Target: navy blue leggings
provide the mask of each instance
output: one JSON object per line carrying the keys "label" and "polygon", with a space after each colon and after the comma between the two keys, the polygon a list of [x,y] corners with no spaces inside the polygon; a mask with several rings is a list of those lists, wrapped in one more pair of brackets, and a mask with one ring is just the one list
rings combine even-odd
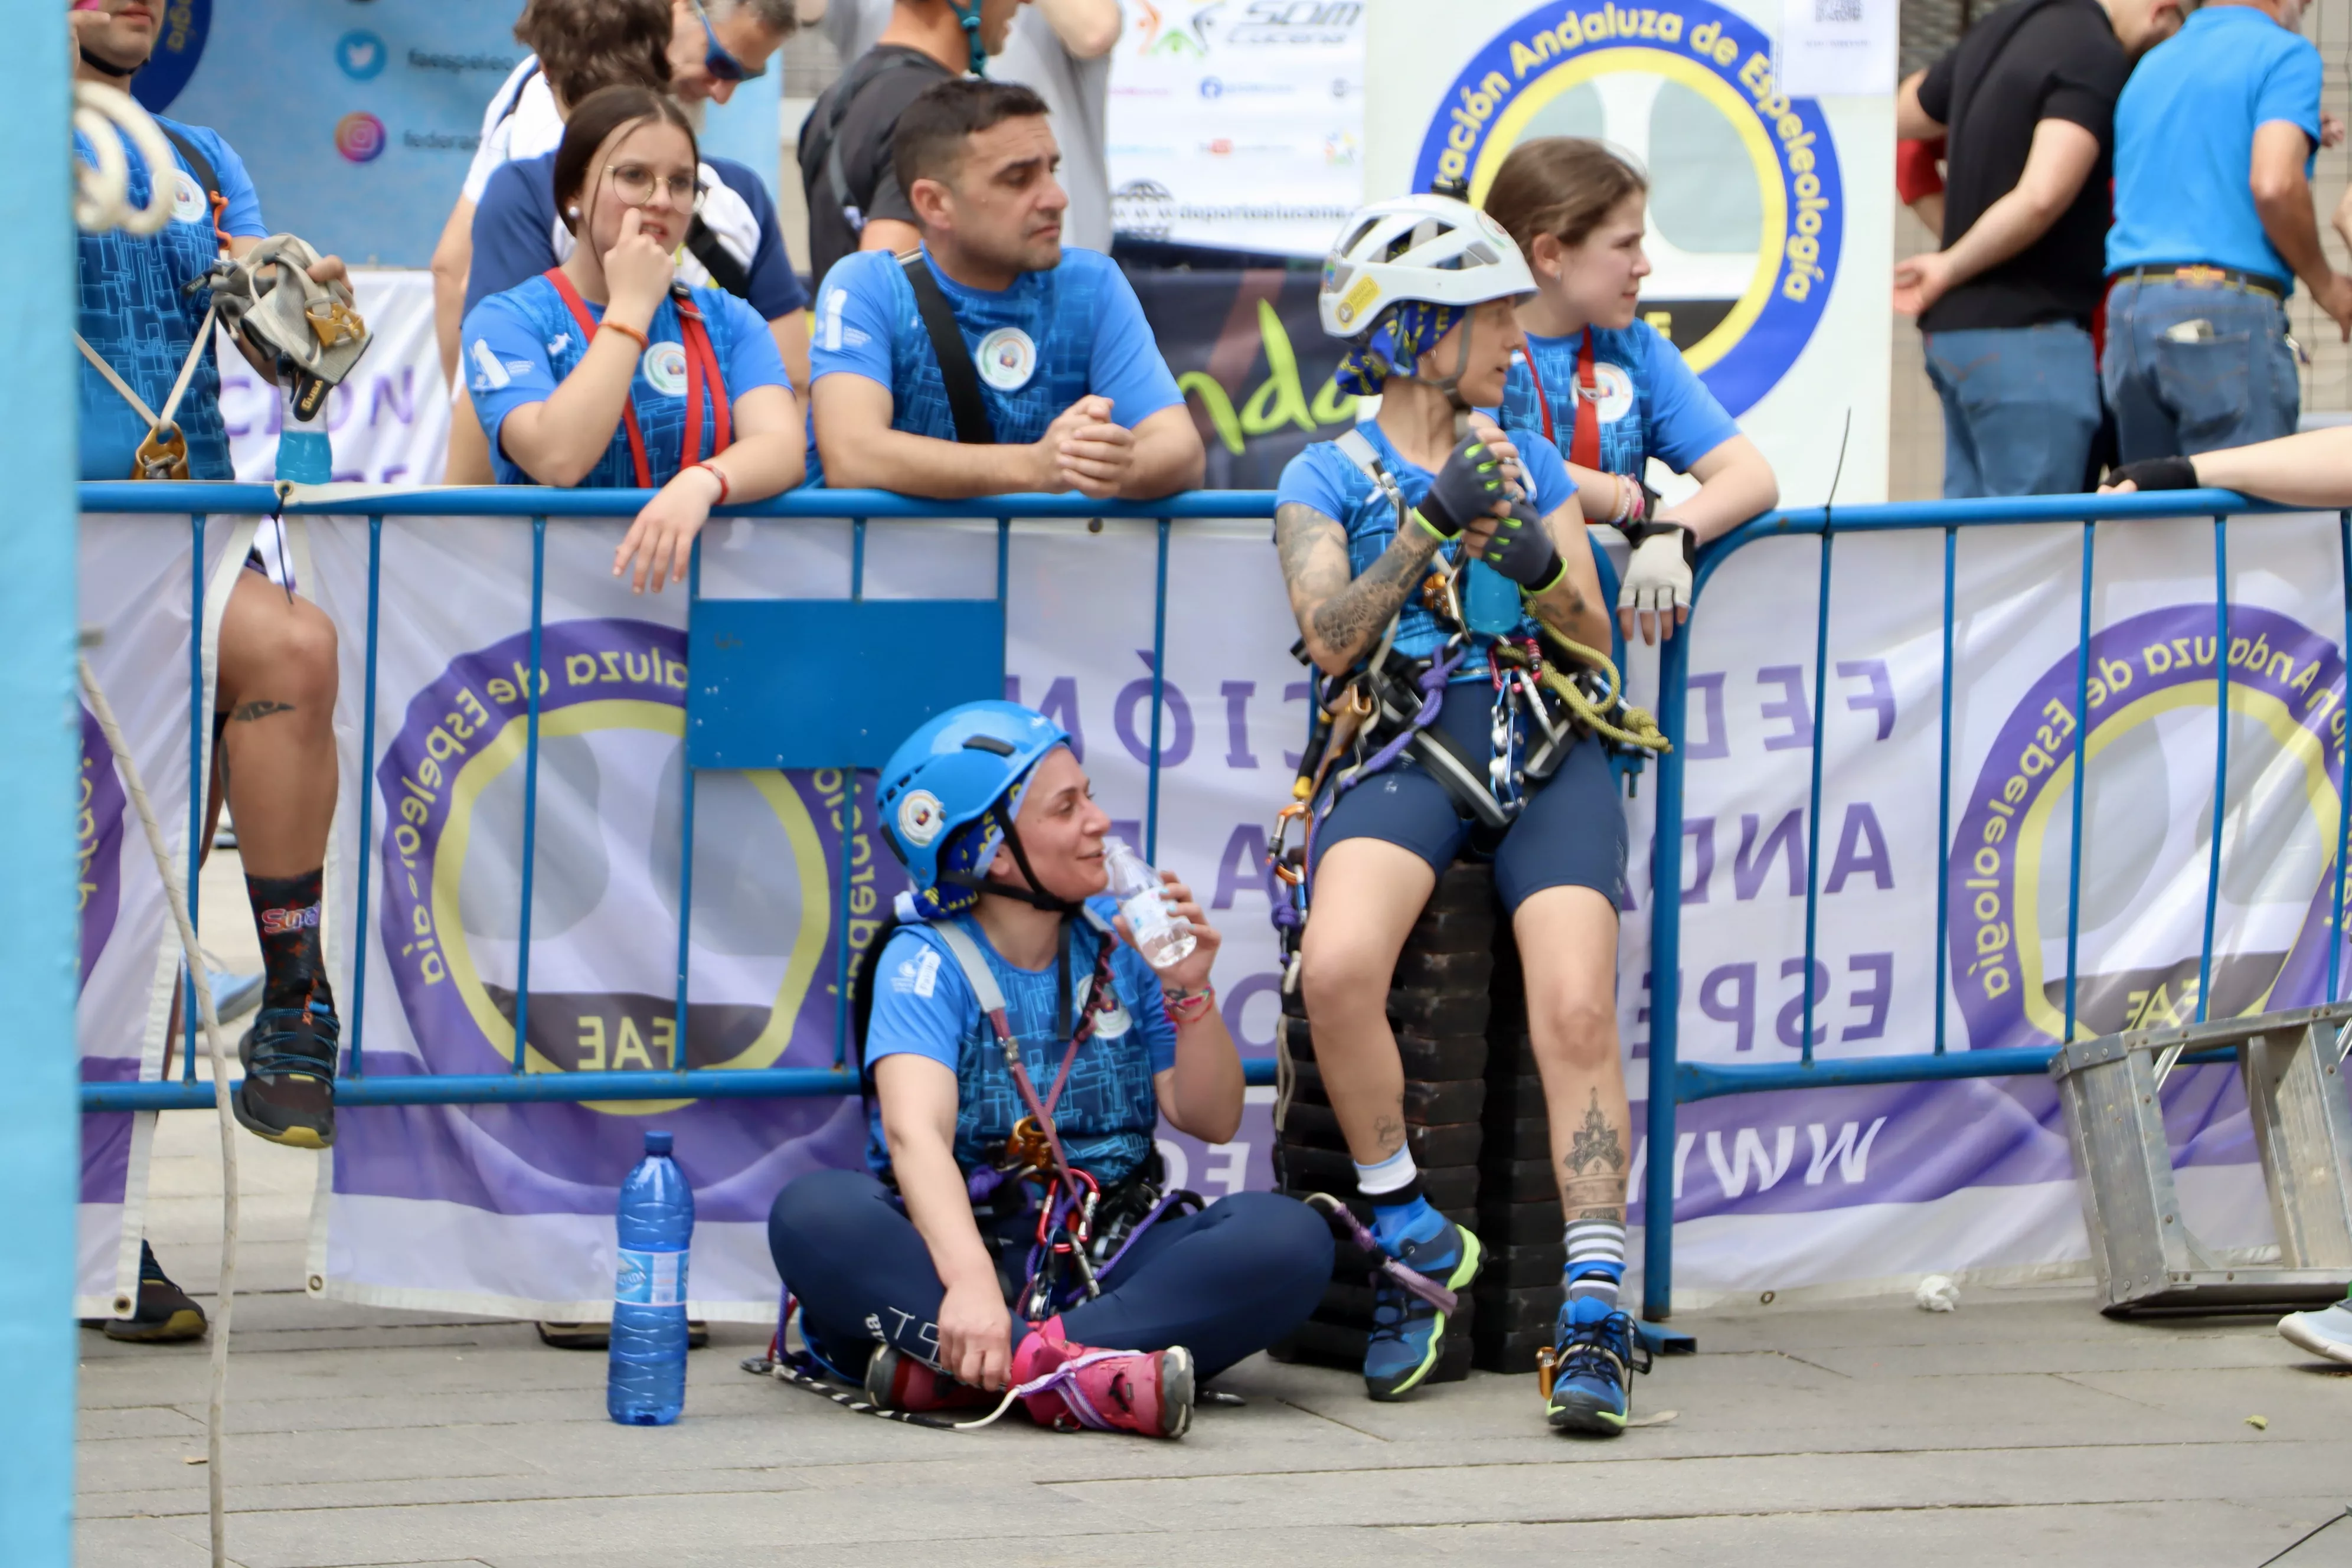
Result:
{"label": "navy blue leggings", "polygon": [[[1313,1311],[1332,1275],[1333,1242],[1324,1218],[1294,1199],[1259,1191],[1231,1194],[1200,1213],[1162,1218],[1144,1233],[1103,1282],[1103,1295],[1068,1309],[1062,1320],[1070,1341],[1093,1347],[1154,1351],[1181,1344],[1192,1352],[1199,1376],[1210,1376],[1286,1336]],[[864,1360],[856,1347],[879,1341],[936,1364],[937,1313],[945,1292],[922,1238],[888,1189],[866,1172],[829,1170],[803,1174],[780,1193],[770,1216],[770,1241],[778,1270],[803,1305],[803,1325],[818,1341],[843,1371],[854,1374]],[[1016,1314],[1013,1325],[1016,1345],[1028,1330]]]}

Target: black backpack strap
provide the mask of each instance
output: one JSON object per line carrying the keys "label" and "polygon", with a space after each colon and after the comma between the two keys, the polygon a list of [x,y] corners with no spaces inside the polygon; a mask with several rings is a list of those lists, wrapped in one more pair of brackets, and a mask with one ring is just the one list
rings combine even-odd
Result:
{"label": "black backpack strap", "polygon": [[178,154],[194,171],[205,195],[208,206],[217,204],[222,193],[217,175],[211,163],[191,140],[159,120],[157,125]]}
{"label": "black backpack strap", "polygon": [[950,306],[920,249],[899,258],[919,306],[939,367],[959,444],[993,445],[997,439],[982,392],[976,366],[956,322]]}
{"label": "black backpack strap", "polygon": [[740,299],[748,299],[751,279],[748,268],[725,247],[718,236],[698,214],[690,222],[684,247],[700,264],[717,287]]}

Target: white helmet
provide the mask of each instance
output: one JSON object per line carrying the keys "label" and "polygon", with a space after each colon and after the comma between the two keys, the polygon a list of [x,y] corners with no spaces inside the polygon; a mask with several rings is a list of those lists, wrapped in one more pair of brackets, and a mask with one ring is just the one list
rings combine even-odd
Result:
{"label": "white helmet", "polygon": [[1328,336],[1355,340],[1371,331],[1392,306],[1408,301],[1464,307],[1534,292],[1537,285],[1518,248],[1497,222],[1463,200],[1439,195],[1411,195],[1365,205],[1350,218],[1325,263],[1318,299],[1322,327]]}

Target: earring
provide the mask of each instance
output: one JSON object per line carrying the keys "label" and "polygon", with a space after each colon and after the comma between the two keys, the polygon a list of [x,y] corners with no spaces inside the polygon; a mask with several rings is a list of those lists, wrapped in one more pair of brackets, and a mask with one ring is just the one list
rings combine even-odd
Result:
{"label": "earring", "polygon": [[578,219],[580,216],[580,208],[574,205],[565,208],[566,216],[574,220]]}

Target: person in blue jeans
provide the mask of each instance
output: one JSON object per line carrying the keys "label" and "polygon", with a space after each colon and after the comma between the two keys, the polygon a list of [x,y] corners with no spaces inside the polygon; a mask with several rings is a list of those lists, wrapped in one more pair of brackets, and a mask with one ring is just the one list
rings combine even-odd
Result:
{"label": "person in blue jeans", "polygon": [[[838,488],[877,487],[942,500],[1022,491],[1077,492],[1095,498],[1153,499],[1199,485],[1206,459],[1199,434],[1130,285],[1108,256],[1060,243],[1067,198],[1054,175],[1058,154],[1043,100],[1027,87],[965,79],[931,86],[901,114],[892,139],[894,166],[923,235],[920,248],[901,258],[876,249],[845,256],[820,282],[812,349],[812,479]],[[963,347],[985,431],[960,428],[950,386],[926,325],[925,297],[949,317]]]}
{"label": "person in blue jeans", "polygon": [[2186,455],[2284,437],[2297,428],[2300,399],[2296,347],[2289,337],[2284,301],[2299,278],[2318,306],[2352,340],[2352,279],[2332,268],[2322,248],[2308,182],[2315,152],[2342,132],[2321,116],[2322,57],[2298,32],[2304,0],[2211,0],[2137,65],[2116,106],[2115,222],[2105,246],[2110,285],[2103,384],[2116,417],[2122,462]]}
{"label": "person in blue jeans", "polygon": [[[1664,335],[1638,315],[1640,286],[1652,268],[1643,250],[1647,184],[1641,173],[1599,141],[1549,136],[1521,142],[1505,157],[1483,205],[1519,247],[1537,289],[1517,311],[1526,341],[1507,378],[1497,418],[1521,440],[1538,435],[1564,458],[1584,518],[1621,529],[1632,548],[1617,601],[1621,634],[1654,644],[1688,619],[1696,547],[1774,506],[1780,494],[1772,468]],[[1697,480],[1696,491],[1666,504],[1646,486],[1653,458]]]}
{"label": "person in blue jeans", "polygon": [[[1061,727],[1019,704],[984,700],[953,709],[919,727],[881,770],[876,812],[914,885],[861,965],[856,990],[868,1122],[867,1172],[814,1172],[790,1182],[773,1203],[770,1242],[811,1354],[883,1408],[916,1413],[987,1407],[1010,1383],[1038,1423],[1178,1437],[1189,1424],[1196,1384],[1272,1343],[1306,1320],[1330,1278],[1334,1248],[1325,1222],[1303,1204],[1268,1192],[1241,1192],[1188,1214],[1163,1194],[1153,1131],[1160,1120],[1212,1143],[1233,1138],[1244,1104],[1242,1065],[1208,981],[1220,940],[1184,884],[1165,871],[1166,899],[1197,941],[1190,954],[1155,971],[1105,891],[1108,823]],[[1096,1194],[1083,1258],[1064,1256],[1040,1275],[1040,1206],[1072,1182]]]}
{"label": "person in blue jeans", "polygon": [[563,264],[476,304],[461,325],[462,355],[499,482],[656,489],[617,548],[613,569],[641,593],[686,577],[693,542],[715,505],[772,497],[802,479],[802,419],[773,337],[751,308],[722,289],[677,287],[673,258],[697,200],[699,163],[691,130],[676,100],[641,87],[614,86],[590,94],[568,118],[553,171],[553,197],[576,242]]}
{"label": "person in blue jeans", "polygon": [[1942,402],[1947,441],[1943,493],[1949,498],[2072,492],[2089,479],[2104,416],[2091,327],[2102,293],[2115,104],[2135,58],[2179,27],[2181,0],[2024,0],[1990,15],[1936,64],[1904,83],[1897,99],[1898,132],[1906,138],[1945,137],[1948,174],[1938,248],[1898,263],[1894,279],[1896,310],[1917,317],[1925,339],[1926,370]]}

